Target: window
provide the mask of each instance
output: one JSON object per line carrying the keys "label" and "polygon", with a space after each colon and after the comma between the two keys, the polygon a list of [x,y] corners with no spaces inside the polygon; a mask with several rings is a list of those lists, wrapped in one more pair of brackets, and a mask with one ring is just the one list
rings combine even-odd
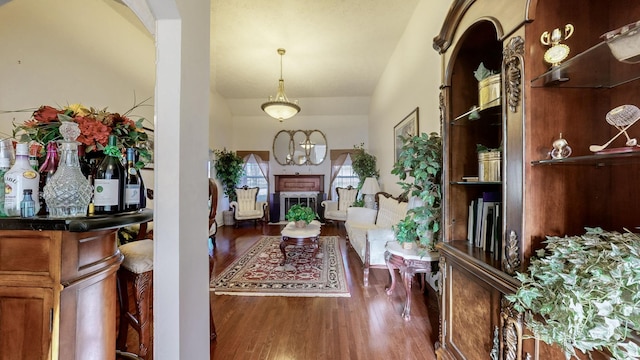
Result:
{"label": "window", "polygon": [[260,187],[257,197],[257,201],[267,201],[268,193],[268,183],[261,169],[254,156],[250,155],[247,160],[244,166],[244,174],[240,181],[240,186],[256,187]]}
{"label": "window", "polygon": [[359,179],[353,170],[352,165],[351,158],[348,154],[346,159],[340,168],[331,185],[332,199],[337,199],[336,187],[347,187],[350,185],[354,187],[358,187]]}

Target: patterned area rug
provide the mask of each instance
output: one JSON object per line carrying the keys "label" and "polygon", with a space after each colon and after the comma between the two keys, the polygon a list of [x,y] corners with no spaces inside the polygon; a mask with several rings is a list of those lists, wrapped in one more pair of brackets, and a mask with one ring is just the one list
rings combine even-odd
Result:
{"label": "patterned area rug", "polygon": [[218,295],[271,296],[314,297],[350,297],[343,263],[339,247],[339,238],[335,236],[321,236],[319,242],[319,249],[315,257],[312,245],[297,246],[291,245],[287,246],[287,262],[285,266],[281,266],[282,256],[279,246],[281,237],[277,236],[264,236],[242,256],[211,281],[211,290]]}

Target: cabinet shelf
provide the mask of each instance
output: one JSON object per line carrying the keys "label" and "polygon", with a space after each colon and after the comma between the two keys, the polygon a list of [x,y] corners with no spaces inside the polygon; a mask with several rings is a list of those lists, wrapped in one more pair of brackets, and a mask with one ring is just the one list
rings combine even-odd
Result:
{"label": "cabinet shelf", "polygon": [[[451,121],[451,125],[455,125],[457,123],[461,122],[461,120],[476,121],[480,121],[484,118],[492,118],[502,113],[502,108],[501,104],[496,106],[489,107],[487,108],[481,109],[475,106],[474,108],[458,116]],[[480,118],[476,120],[468,120],[468,116],[475,111],[479,112]],[[501,99],[499,98],[494,101],[498,101]]]}
{"label": "cabinet shelf", "polygon": [[627,151],[629,152],[624,152],[604,154],[597,154],[571,157],[563,159],[545,159],[530,162],[533,166],[542,165],[593,165],[600,166],[620,164],[624,163],[625,164],[636,162],[640,162],[640,151]]}
{"label": "cabinet shelf", "polygon": [[500,185],[503,183],[501,182],[496,182],[478,181],[454,181],[449,184],[456,185],[474,186],[481,185]]}
{"label": "cabinet shelf", "polygon": [[640,63],[635,64],[618,61],[612,54],[606,42],[601,42],[585,51],[576,55],[565,62],[555,67],[535,78],[531,82],[531,87],[538,87],[553,86],[573,88],[612,88],[640,78]]}

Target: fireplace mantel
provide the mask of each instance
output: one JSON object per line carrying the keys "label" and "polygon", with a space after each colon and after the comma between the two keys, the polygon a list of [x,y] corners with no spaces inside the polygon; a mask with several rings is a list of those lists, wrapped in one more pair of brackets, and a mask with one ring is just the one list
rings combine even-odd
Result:
{"label": "fireplace mantel", "polygon": [[313,191],[321,193],[324,193],[324,174],[307,174],[301,175],[274,175],[275,181],[275,192],[288,192]]}
{"label": "fireplace mantel", "polygon": [[312,207],[322,218],[323,214],[322,208],[319,206],[321,201],[325,199],[324,186],[324,174],[300,174],[298,175],[274,175],[274,184],[275,192],[271,197],[270,206],[271,222],[285,221],[285,214],[289,207],[295,204],[300,204]]}

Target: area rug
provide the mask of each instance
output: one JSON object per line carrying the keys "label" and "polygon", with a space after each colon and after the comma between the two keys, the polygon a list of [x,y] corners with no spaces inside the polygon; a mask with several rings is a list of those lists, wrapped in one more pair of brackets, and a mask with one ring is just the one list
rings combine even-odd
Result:
{"label": "area rug", "polygon": [[212,280],[211,284],[211,291],[218,295],[271,296],[306,297],[350,297],[344,266],[339,247],[339,238],[335,236],[321,236],[319,242],[319,249],[314,257],[314,248],[310,245],[297,246],[293,245],[287,245],[287,262],[284,267],[280,265],[283,257],[279,247],[281,236],[264,236],[243,255]]}

